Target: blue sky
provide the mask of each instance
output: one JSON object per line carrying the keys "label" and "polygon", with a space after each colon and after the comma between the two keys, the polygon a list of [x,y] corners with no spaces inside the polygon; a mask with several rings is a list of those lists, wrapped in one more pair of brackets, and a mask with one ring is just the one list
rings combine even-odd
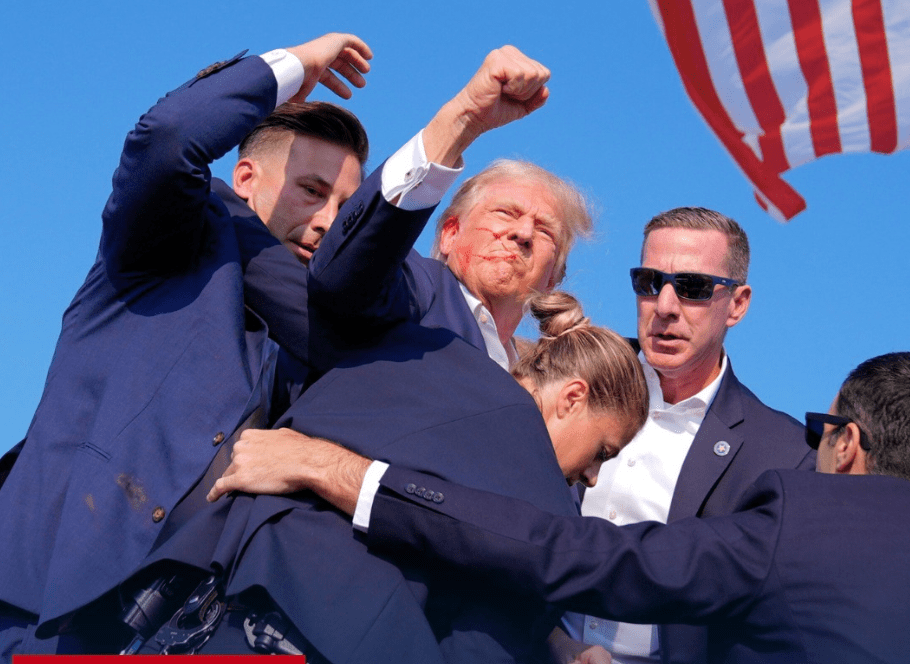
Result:
{"label": "blue sky", "polygon": [[[629,286],[628,268],[637,264],[643,224],[656,213],[680,205],[698,205],[716,209],[740,221],[751,239],[753,302],[746,319],[729,333],[726,346],[738,377],[765,401],[800,418],[805,410],[826,410],[840,382],[855,364],[878,353],[907,349],[908,307],[903,295],[910,230],[906,208],[909,155],[836,155],[805,165],[785,177],[808,201],[808,209],[786,226],[774,221],[755,204],[749,185],[689,103],[646,0],[587,0],[570,3],[465,0],[453,3],[370,2],[316,3],[264,0],[257,2],[129,2],[60,3],[39,0],[8,6],[0,33],[6,56],[2,74],[2,180],[5,192],[0,300],[4,313],[0,415],[8,433],[0,452],[22,438],[38,402],[65,309],[95,258],[101,214],[124,137],[141,113],[204,66],[245,49],[257,53],[302,42],[329,31],[354,32],[370,43],[375,55],[368,85],[346,105],[360,117],[371,135],[373,167],[425,124],[439,105],[457,91],[492,48],[511,43],[552,69],[551,101],[532,117],[482,138],[467,154],[469,174],[499,156],[528,158],[579,184],[596,202],[599,213],[597,236],[572,254],[566,288],[580,297],[593,321],[635,335],[635,301]],[[214,166],[220,176],[228,174],[234,153]],[[429,248],[429,237],[422,237],[418,248]],[[312,97],[331,99],[325,90]]]}

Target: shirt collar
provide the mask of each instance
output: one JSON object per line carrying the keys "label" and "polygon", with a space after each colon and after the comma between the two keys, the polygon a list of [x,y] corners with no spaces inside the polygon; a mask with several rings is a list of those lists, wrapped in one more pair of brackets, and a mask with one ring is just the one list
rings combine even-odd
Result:
{"label": "shirt collar", "polygon": [[[489,311],[480,300],[469,291],[463,283],[459,281],[459,285],[466,302],[482,332],[489,356],[507,370],[518,360],[518,353],[512,337],[507,344],[503,345],[499,339],[495,320]],[[498,357],[504,351],[505,358]]]}
{"label": "shirt collar", "polygon": [[721,365],[719,374],[710,384],[691,397],[676,404],[668,404],[664,401],[660,383],[659,376],[654,368],[650,366],[645,357],[644,353],[640,350],[639,359],[643,367],[649,393],[649,410],[672,410],[685,411],[699,409],[707,410],[718,392],[721,381],[727,369],[728,361],[725,351],[722,351]]}

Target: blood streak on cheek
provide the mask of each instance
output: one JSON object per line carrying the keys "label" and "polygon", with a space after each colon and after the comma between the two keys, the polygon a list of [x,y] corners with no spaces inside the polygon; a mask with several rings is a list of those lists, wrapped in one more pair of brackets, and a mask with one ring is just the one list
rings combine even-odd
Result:
{"label": "blood streak on cheek", "polygon": [[461,247],[456,250],[457,254],[457,259],[460,269],[460,274],[465,274],[470,263],[471,256],[473,252],[473,246],[469,246]]}
{"label": "blood streak on cheek", "polygon": [[[500,255],[492,256],[476,254],[478,258],[488,261],[516,261],[519,257],[513,253],[507,256]],[[489,232],[494,240],[500,240],[507,235],[507,231],[496,233],[491,228],[482,227],[477,230]],[[472,254],[474,253],[472,244],[470,248]]]}

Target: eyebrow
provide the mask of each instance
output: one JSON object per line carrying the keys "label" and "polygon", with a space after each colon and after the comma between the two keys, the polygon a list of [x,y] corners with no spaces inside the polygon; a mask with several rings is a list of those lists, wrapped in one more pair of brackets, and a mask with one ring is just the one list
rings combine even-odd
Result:
{"label": "eyebrow", "polygon": [[[517,211],[519,212],[523,211],[523,207],[514,199],[500,199],[496,202],[491,203],[491,208],[506,208],[511,212]],[[548,214],[539,214],[535,216],[535,222],[558,228],[560,224],[557,218]]]}
{"label": "eyebrow", "polygon": [[309,174],[298,175],[295,179],[298,183],[302,181],[308,181],[313,182],[317,184],[322,187],[328,188],[332,189],[332,184],[330,183],[320,176],[314,173]]}

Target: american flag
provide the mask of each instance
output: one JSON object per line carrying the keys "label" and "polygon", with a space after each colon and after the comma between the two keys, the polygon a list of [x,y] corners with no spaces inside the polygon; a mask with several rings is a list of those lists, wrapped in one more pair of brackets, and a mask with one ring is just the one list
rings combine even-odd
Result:
{"label": "american flag", "polygon": [[805,200],[779,176],[788,170],[827,154],[853,152],[891,153],[910,146],[910,0],[649,0],[655,17],[662,30],[689,98],[753,185],[758,203],[778,220],[788,220],[806,208]]}

